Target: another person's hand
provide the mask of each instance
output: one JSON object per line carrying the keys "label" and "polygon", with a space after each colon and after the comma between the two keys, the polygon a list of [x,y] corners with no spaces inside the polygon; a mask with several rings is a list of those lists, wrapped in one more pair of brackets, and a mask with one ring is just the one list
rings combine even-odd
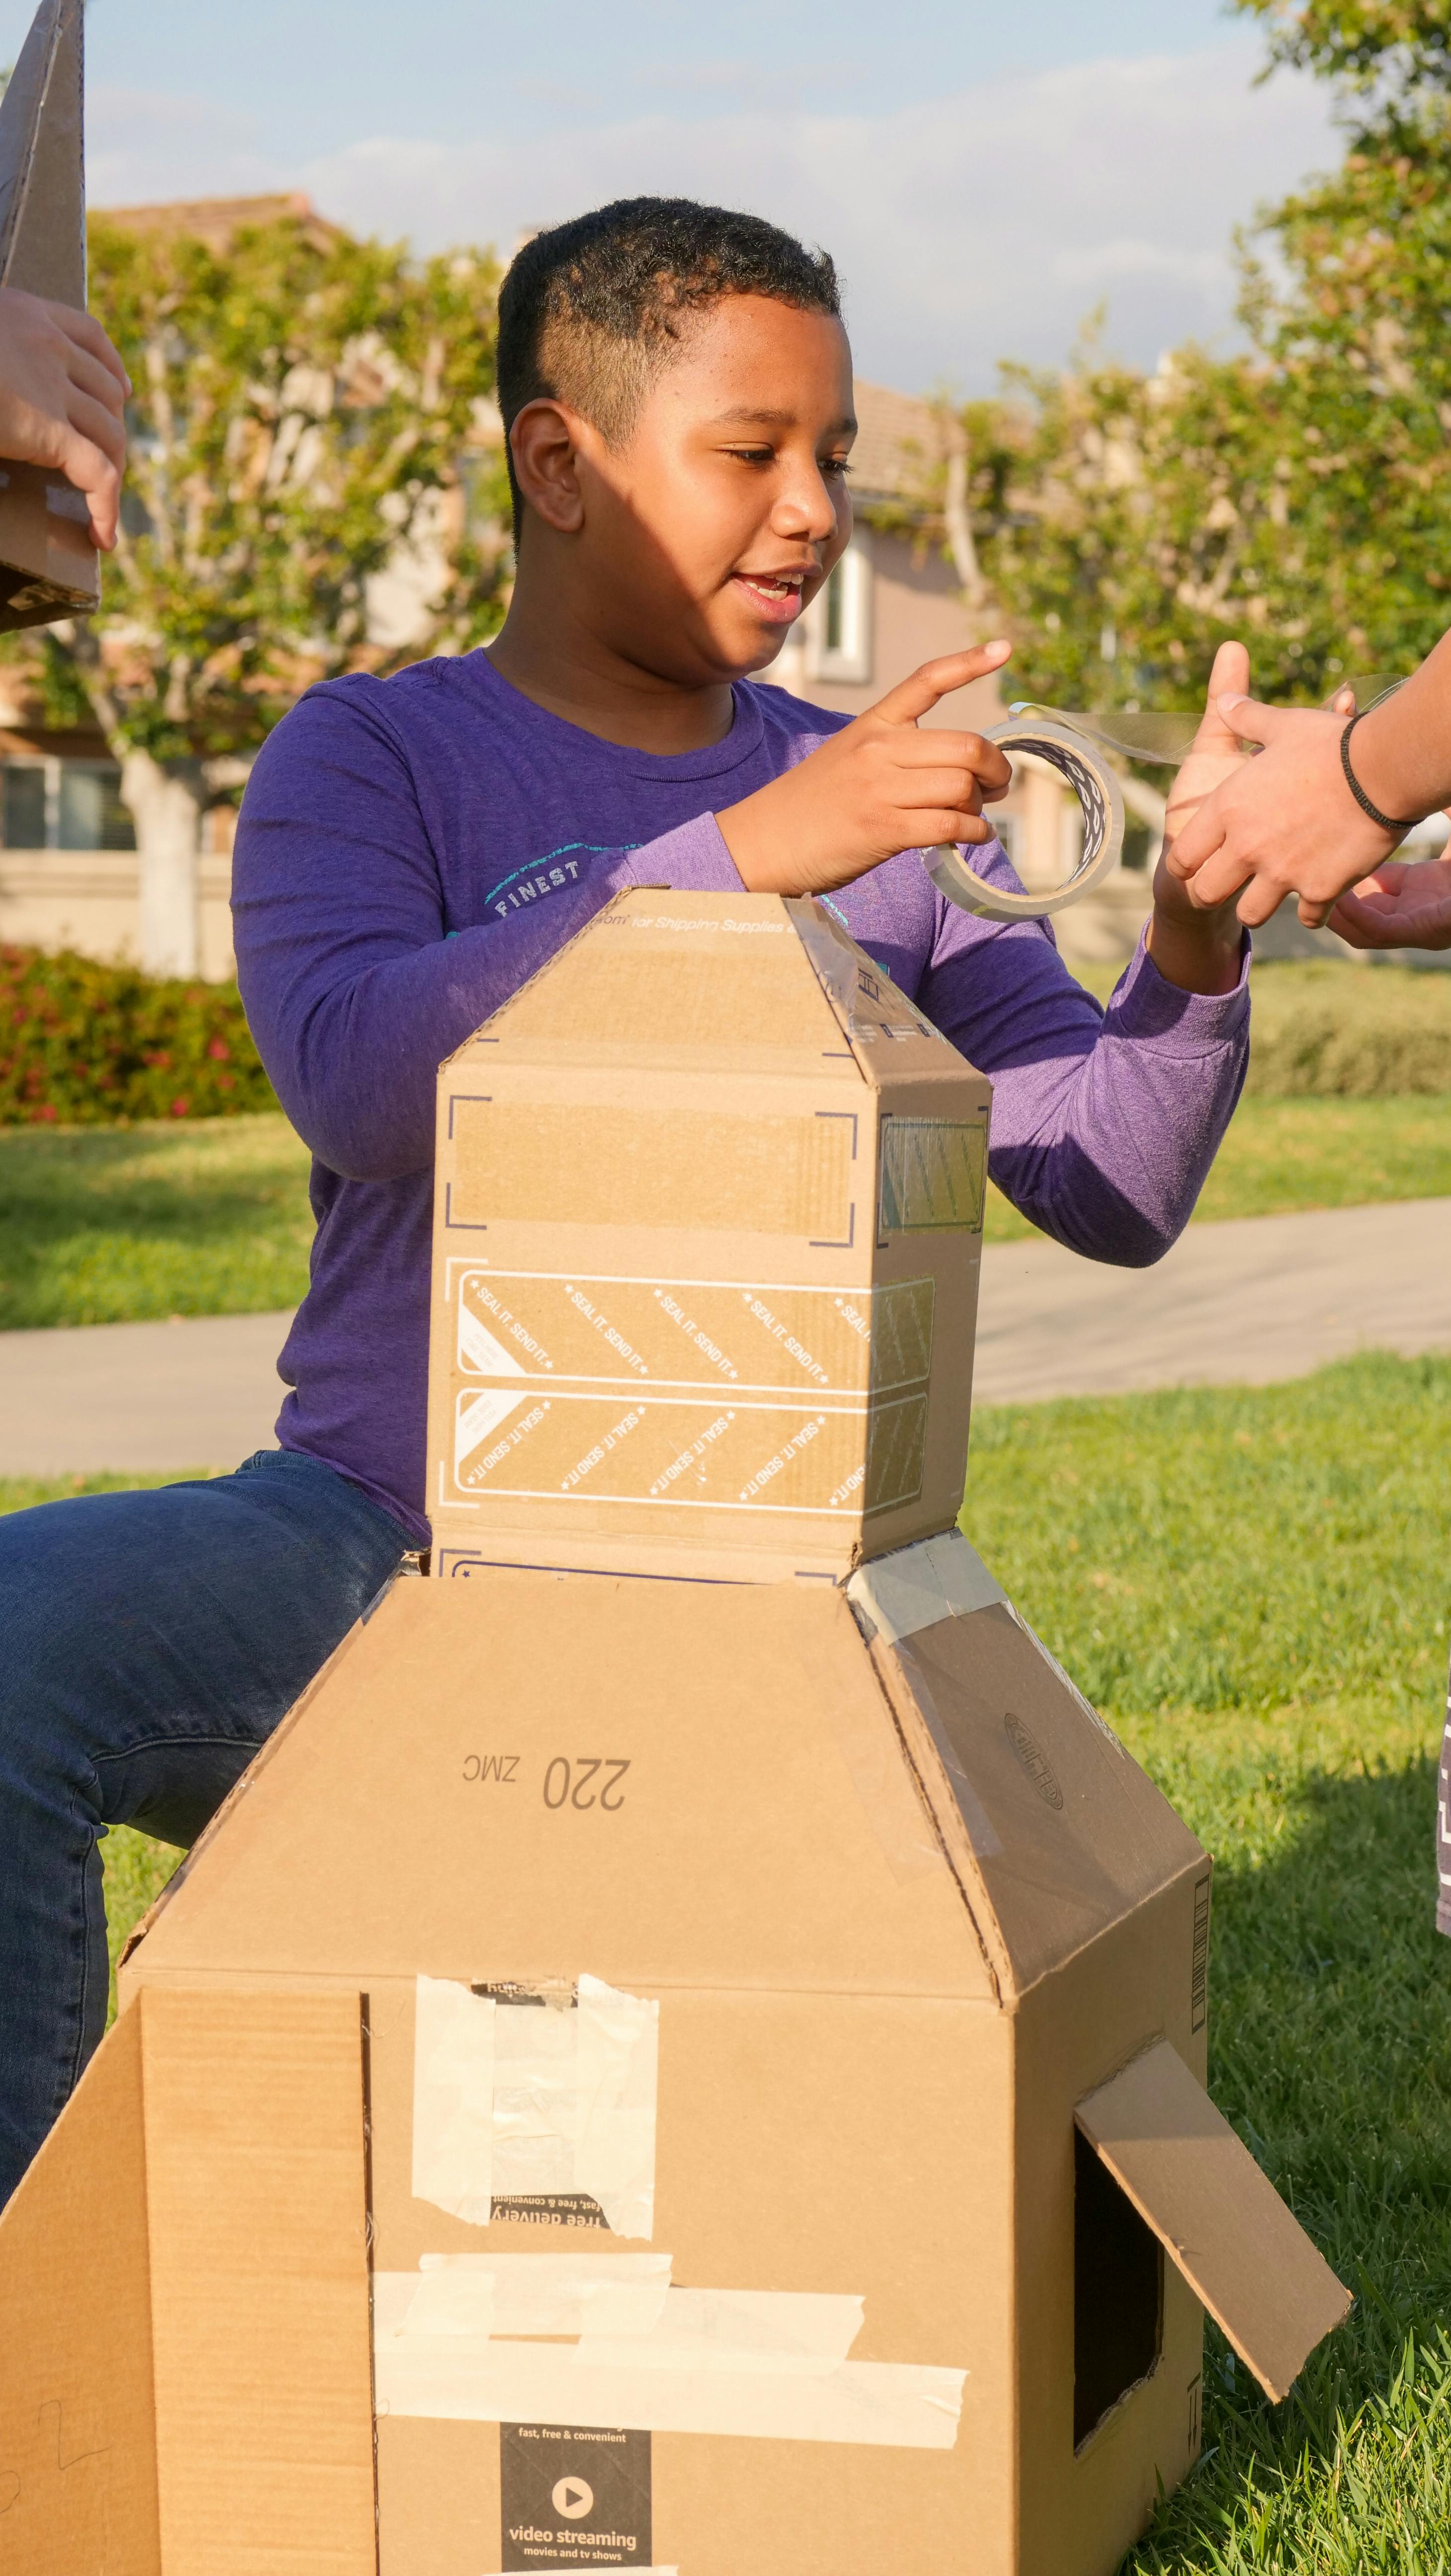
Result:
{"label": "another person's hand", "polygon": [[1216,907],[1239,895],[1238,918],[1251,928],[1267,921],[1287,896],[1298,895],[1300,920],[1319,927],[1337,896],[1384,862],[1402,835],[1383,831],[1361,809],[1345,779],[1341,748],[1347,714],[1320,709],[1267,707],[1233,691],[1221,698],[1220,712],[1230,733],[1266,747],[1201,806],[1175,844],[1169,866],[1196,906]]}
{"label": "another person's hand", "polygon": [[994,836],[980,808],[1007,793],[1013,773],[1001,750],[976,733],[918,729],[918,720],[948,694],[1000,667],[1012,649],[1004,640],[929,662],[791,770],[715,818],[743,882],[751,892],[823,894],[848,883],[902,850],[945,842],[986,842]]}
{"label": "another person's hand", "polygon": [[1383,863],[1341,897],[1328,915],[1328,926],[1351,945],[1363,949],[1451,949],[1451,859]]}
{"label": "another person's hand", "polygon": [[123,363],[102,328],[89,314],[12,289],[0,289],[0,458],[58,469],[89,502],[91,540],[108,551],[115,545],[126,450],[124,407],[132,386]]}
{"label": "another person's hand", "polygon": [[1236,695],[1249,687],[1249,659],[1244,645],[1226,642],[1218,650],[1208,686],[1206,708],[1193,745],[1179,769],[1167,799],[1163,848],[1155,871],[1153,913],[1147,935],[1147,949],[1163,979],[1183,989],[1213,994],[1232,991],[1240,978],[1243,935],[1231,894],[1216,907],[1202,906],[1182,880],[1174,864],[1183,836],[1211,800],[1247,766],[1249,756],[1219,710],[1227,694]]}

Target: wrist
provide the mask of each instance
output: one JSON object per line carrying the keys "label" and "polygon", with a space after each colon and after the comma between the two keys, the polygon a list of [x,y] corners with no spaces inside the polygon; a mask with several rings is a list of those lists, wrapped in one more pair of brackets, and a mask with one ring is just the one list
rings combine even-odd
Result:
{"label": "wrist", "polygon": [[771,792],[769,788],[715,814],[717,829],[747,893],[791,896],[812,890],[812,872],[797,846],[782,847],[790,836],[783,833],[769,811],[760,809]]}
{"label": "wrist", "polygon": [[1400,766],[1386,741],[1384,729],[1374,729],[1377,710],[1370,710],[1363,716],[1351,717],[1340,736],[1340,760],[1348,789],[1369,822],[1388,836],[1401,837],[1421,818],[1420,810],[1407,811],[1416,802],[1412,788],[1397,775]]}
{"label": "wrist", "polygon": [[1232,902],[1211,912],[1185,916],[1177,904],[1162,903],[1157,896],[1145,934],[1145,947],[1162,979],[1178,988],[1210,996],[1224,996],[1234,991],[1242,974],[1244,933]]}

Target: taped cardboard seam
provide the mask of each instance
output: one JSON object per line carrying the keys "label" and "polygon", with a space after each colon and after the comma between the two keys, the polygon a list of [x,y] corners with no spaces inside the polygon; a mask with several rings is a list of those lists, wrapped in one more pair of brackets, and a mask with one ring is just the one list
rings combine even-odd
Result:
{"label": "taped cardboard seam", "polygon": [[581,2336],[587,2333],[645,2335],[660,2321],[670,2283],[671,2255],[601,2252],[583,2248],[577,2252],[426,2254],[421,2258],[419,2280],[399,2330],[404,2337],[440,2335]]}
{"label": "taped cardboard seam", "polygon": [[948,1775],[896,1648],[874,1637],[866,1649],[927,1811],[931,1815],[981,1953],[996,2005],[1005,2009],[1016,1994],[1011,1959],[997,1931],[996,1916]]}
{"label": "taped cardboard seam", "polygon": [[1006,1599],[1001,1587],[959,1531],[952,1529],[859,1566],[844,1588],[868,1643],[877,1634],[889,1645],[948,1618],[968,1615]]}
{"label": "taped cardboard seam", "polygon": [[1130,1758],[1121,1740],[1101,1714],[1092,1704],[1011,1602],[1001,1596],[1010,1616],[1070,1695],[1082,1714],[1088,1718],[1102,1737],[1125,1760]]}
{"label": "taped cardboard seam", "polygon": [[840,2357],[861,2328],[862,2300],[847,2295],[670,2289],[658,2325],[635,2335],[588,2336],[573,2344],[460,2333],[414,2325],[419,2275],[375,2275],[376,2384],[379,2413],[492,2422],[531,2422],[945,2449],[955,2444],[966,2372],[911,2364],[850,2362]]}
{"label": "taped cardboard seam", "polygon": [[613,2233],[649,2239],[653,2226],[659,2002],[626,1994],[586,1974],[580,1977],[572,2010],[482,1996],[462,1984],[420,1976],[416,1982],[412,2194],[478,2227],[489,2224],[496,2200],[573,2192],[594,2199]]}
{"label": "taped cardboard seam", "polygon": [[907,1747],[880,1670],[869,1653],[869,1667],[888,1720],[885,1729],[878,1718],[844,1694],[828,1696],[827,1712],[842,1760],[893,1877],[902,1885],[930,1872],[952,1868],[937,1820]]}

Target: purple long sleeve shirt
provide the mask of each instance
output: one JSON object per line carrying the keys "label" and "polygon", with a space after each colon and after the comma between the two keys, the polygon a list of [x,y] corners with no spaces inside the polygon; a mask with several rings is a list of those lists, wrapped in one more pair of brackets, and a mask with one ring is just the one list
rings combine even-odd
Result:
{"label": "purple long sleeve shirt", "polygon": [[[425,1544],[424,1479],[435,1075],[438,1065],[619,890],[639,885],[740,893],[743,888],[713,816],[782,774],[848,720],[763,685],[738,684],[731,733],[710,749],[667,758],[611,745],[538,708],[477,652],[418,664],[383,682],[361,674],[316,687],[282,721],[260,754],[245,794],[236,845],[233,901],[239,976],[249,1022],[281,1103],[314,1154],[311,1194],[317,1224],[309,1290],[278,1363],[287,1385],[277,1436],[356,1481]],[[1066,971],[1045,923],[993,924],[962,913],[937,894],[917,852],[905,852],[831,898],[851,934],[993,1083],[991,1177],[1036,1225],[1087,1256],[1136,1267],[1159,1258],[1185,1224],[1242,1086],[1249,1042],[1246,976],[1227,998],[1196,997],[1165,984],[1141,946],[1105,1013]],[[1017,885],[997,844],[974,863]]]}

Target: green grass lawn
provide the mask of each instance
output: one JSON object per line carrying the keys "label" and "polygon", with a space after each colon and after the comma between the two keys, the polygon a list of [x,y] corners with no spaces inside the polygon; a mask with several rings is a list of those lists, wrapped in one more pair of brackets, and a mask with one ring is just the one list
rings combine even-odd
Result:
{"label": "green grass lawn", "polygon": [[[963,1525],[1045,1640],[1105,1711],[1217,1857],[1211,1989],[1212,2087],[1218,2100],[1358,2297],[1350,2323],[1315,2354],[1286,2405],[1271,2407],[1211,2330],[1203,2460],[1127,2564],[1133,2575],[1432,2576],[1451,2562],[1451,2058],[1451,1947],[1433,1931],[1435,1775],[1451,1597],[1451,1361],[1368,1355],[1282,1388],[1194,1390],[983,1411],[975,1423]],[[125,1831],[105,1845],[113,1939],[119,1939],[167,1875],[176,1855]],[[0,1507],[39,1499],[39,1488],[2,1487]]]}
{"label": "green grass lawn", "polygon": [[308,1155],[285,1119],[276,1114],[162,1125],[49,1133],[35,1128],[0,1130],[0,1329],[268,1310],[296,1305],[305,1291],[312,1221],[307,1192]]}
{"label": "green grass lawn", "polygon": [[[1195,1222],[1451,1194],[1451,1096],[1424,1095],[1390,1099],[1249,1097],[1242,1100],[1197,1204]],[[1034,1237],[1038,1231],[990,1185],[984,1235],[989,1242]]]}
{"label": "green grass lawn", "polygon": [[[312,1222],[307,1193],[308,1154],[282,1117],[273,1115],[116,1131],[0,1130],[0,1329],[284,1309],[305,1292]],[[1423,1095],[1403,1099],[1249,1098],[1242,1103],[1200,1200],[1198,1220],[1451,1193],[1451,1096]],[[1032,1236],[1037,1231],[992,1189],[985,1227],[990,1242]]]}

